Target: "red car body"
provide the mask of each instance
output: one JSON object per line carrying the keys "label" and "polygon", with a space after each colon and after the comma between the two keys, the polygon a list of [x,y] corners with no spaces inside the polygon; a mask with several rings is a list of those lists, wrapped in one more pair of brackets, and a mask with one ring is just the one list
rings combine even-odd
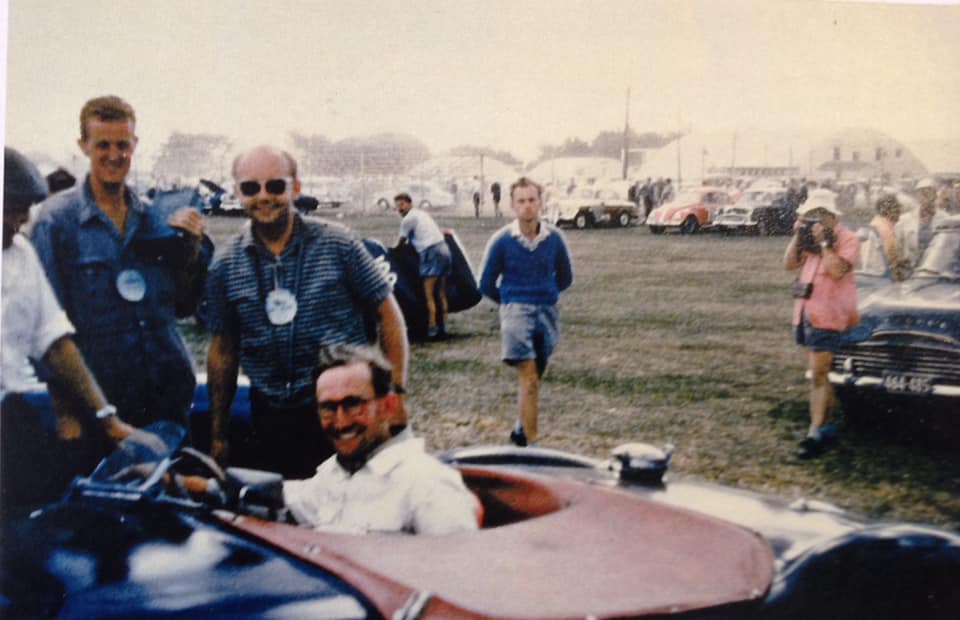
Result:
{"label": "red car body", "polygon": [[660,234],[670,229],[678,230],[683,234],[693,234],[711,225],[717,208],[731,204],[732,200],[727,192],[721,188],[705,186],[682,192],[673,200],[654,209],[647,218],[647,224],[653,234]]}

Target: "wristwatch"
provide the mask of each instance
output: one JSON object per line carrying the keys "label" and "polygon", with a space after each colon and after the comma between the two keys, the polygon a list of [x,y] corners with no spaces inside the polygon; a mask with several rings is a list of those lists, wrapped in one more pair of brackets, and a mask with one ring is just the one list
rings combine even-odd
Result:
{"label": "wristwatch", "polygon": [[96,411],[95,415],[96,419],[101,420],[105,420],[109,418],[117,417],[117,407],[111,404],[108,404]]}

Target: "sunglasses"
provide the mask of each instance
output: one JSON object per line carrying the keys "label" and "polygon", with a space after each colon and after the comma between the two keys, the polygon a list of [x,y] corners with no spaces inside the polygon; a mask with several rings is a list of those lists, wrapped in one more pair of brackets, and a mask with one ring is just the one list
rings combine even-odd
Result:
{"label": "sunglasses", "polygon": [[[282,194],[286,191],[287,183],[292,179],[282,178],[266,180],[262,185],[266,192],[273,195],[278,195]],[[261,190],[261,183],[258,181],[249,180],[239,183],[240,193],[247,197],[252,197],[258,195]]]}
{"label": "sunglasses", "polygon": [[322,401],[318,403],[318,408],[321,418],[330,419],[334,418],[338,410],[342,409],[345,415],[350,417],[354,417],[358,415],[366,404],[374,400],[355,396],[349,396],[340,400],[334,401]]}

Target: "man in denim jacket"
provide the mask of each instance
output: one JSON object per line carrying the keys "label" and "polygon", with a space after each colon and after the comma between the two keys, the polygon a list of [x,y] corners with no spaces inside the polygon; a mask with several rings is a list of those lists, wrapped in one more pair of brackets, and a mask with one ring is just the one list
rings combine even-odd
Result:
{"label": "man in denim jacket", "polygon": [[32,231],[32,240],[57,297],[76,329],[76,342],[111,403],[115,404],[129,422],[139,427],[164,418],[185,424],[195,385],[194,366],[176,326],[176,318],[191,315],[203,290],[203,281],[213,246],[204,236],[202,215],[191,207],[181,207],[165,219],[141,200],[125,182],[137,144],[135,110],[120,97],[108,96],[89,100],[81,110],[79,147],[90,161],[90,171],[82,185],[52,197],[44,203]]}

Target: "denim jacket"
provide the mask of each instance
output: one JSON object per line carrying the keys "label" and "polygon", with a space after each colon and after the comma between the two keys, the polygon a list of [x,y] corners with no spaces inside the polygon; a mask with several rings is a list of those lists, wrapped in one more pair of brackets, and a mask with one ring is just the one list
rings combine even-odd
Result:
{"label": "denim jacket", "polygon": [[[195,386],[195,373],[191,358],[176,327],[176,318],[192,314],[203,290],[203,279],[212,254],[212,243],[204,236],[200,259],[188,266],[185,247],[165,221],[165,214],[156,213],[127,187],[128,214],[125,233],[120,236],[112,222],[94,201],[88,178],[83,185],[51,197],[44,203],[31,232],[32,240],[56,295],[77,330],[76,341],[99,384],[125,420],[139,426],[164,418],[184,424]],[[117,278],[123,270],[136,270],[146,283],[143,298],[138,301],[125,300],[118,289]]]}

